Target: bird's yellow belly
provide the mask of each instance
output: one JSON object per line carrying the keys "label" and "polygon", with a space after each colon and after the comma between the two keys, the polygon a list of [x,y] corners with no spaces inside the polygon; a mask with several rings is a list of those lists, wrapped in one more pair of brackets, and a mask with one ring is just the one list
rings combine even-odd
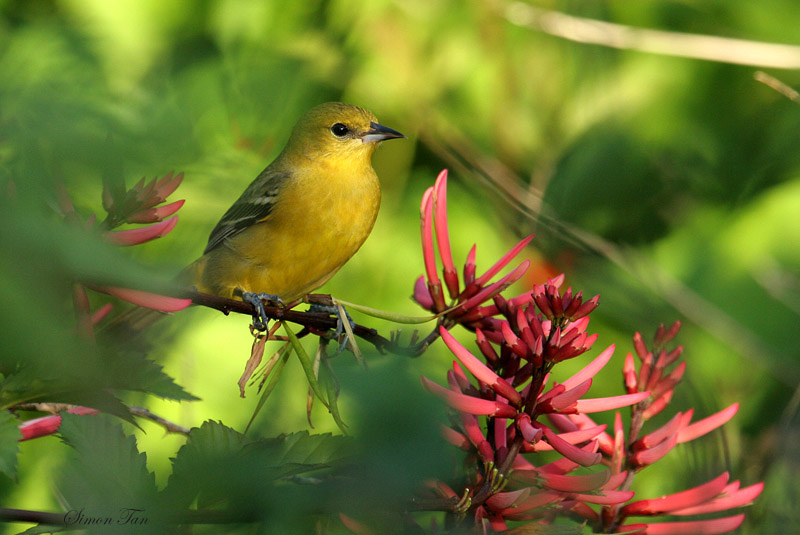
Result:
{"label": "bird's yellow belly", "polygon": [[[207,259],[202,280],[216,282],[200,284],[199,290],[227,297],[234,297],[240,291],[259,292],[276,295],[288,302],[301,297],[326,283],[362,245],[371,231],[380,205],[380,191],[376,178],[343,190],[319,192],[304,191],[301,195],[289,188],[277,209],[264,221],[250,227],[207,254]],[[303,207],[292,206],[293,202],[299,202],[311,193],[315,201]]]}

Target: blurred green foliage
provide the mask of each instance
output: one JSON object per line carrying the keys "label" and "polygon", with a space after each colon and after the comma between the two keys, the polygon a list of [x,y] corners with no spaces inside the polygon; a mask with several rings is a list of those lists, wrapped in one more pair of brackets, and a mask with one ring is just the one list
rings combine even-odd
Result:
{"label": "blurred green foliage", "polygon": [[[743,405],[734,421],[698,447],[680,448],[637,487],[644,497],[673,492],[728,467],[747,484],[766,478],[766,493],[749,514],[745,532],[786,532],[800,523],[796,509],[799,355],[796,340],[800,320],[800,106],[752,78],[755,68],[580,44],[517,25],[505,15],[512,1],[404,0],[279,2],[263,0],[159,1],[155,0],[1,0],[0,7],[0,284],[3,374],[23,362],[29,375],[3,386],[3,407],[55,390],[74,403],[83,395],[112,412],[124,413],[104,387],[115,385],[126,404],[145,404],[155,412],[189,427],[220,419],[234,433],[243,430],[258,400],[254,390],[239,400],[236,384],[250,350],[245,320],[200,309],[181,314],[166,329],[173,332],[149,354],[165,369],[160,390],[151,381],[164,372],[135,354],[118,357],[72,337],[71,284],[74,279],[141,285],[164,280],[199,255],[217,218],[280,149],[296,117],[319,101],[342,100],[365,106],[411,139],[379,150],[374,161],[384,187],[384,206],[371,240],[324,290],[347,300],[409,314],[419,313],[407,298],[419,273],[418,198],[442,167],[451,167],[450,226],[457,260],[477,242],[479,269],[503,252],[520,234],[538,233],[529,257],[567,273],[571,286],[603,297],[593,323],[603,345],[618,343],[618,354],[591,390],[597,396],[620,393],[618,369],[634,330],[650,335],[658,323],[682,319],[689,377],[672,404],[704,415],[737,400]],[[359,453],[392,484],[390,489],[359,489],[377,499],[390,499],[451,462],[424,422],[430,411],[416,381],[420,373],[441,381],[450,357],[439,343],[418,360],[368,353],[369,370],[361,370],[345,352],[335,359],[343,418],[370,446]],[[539,2],[545,8],[628,25],[799,45],[800,14],[792,1],[616,2]],[[83,217],[101,211],[102,178],[162,175],[173,168],[187,174],[175,197],[188,199],[176,231],[157,243],[121,252],[62,224],[55,208],[57,187],[63,183]],[[0,505],[42,510],[59,508],[49,486],[66,446],[48,438],[21,444],[17,480],[0,480]],[[293,359],[252,430],[257,437],[307,429],[304,375]],[[147,467],[118,429],[109,448],[128,448],[137,471],[165,486],[183,439],[142,421],[143,431],[125,424],[147,456]],[[337,430],[319,403],[312,412],[316,432]],[[790,86],[800,86],[800,71],[768,71]],[[196,402],[163,401],[138,393],[141,380],[152,394],[172,399],[203,398]],[[257,487],[263,505],[276,492],[267,482]],[[356,316],[386,332],[393,326]],[[95,307],[109,299],[93,295]],[[528,282],[543,281],[541,269]]]}

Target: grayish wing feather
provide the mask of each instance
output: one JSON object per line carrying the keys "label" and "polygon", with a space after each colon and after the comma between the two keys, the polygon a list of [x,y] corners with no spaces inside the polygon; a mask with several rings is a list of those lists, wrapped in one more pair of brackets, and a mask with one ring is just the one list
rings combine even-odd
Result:
{"label": "grayish wing feather", "polygon": [[225,241],[265,218],[270,214],[275,204],[275,201],[283,186],[290,176],[289,171],[275,171],[267,167],[242,194],[239,198],[226,212],[211,232],[204,254],[214,249]]}

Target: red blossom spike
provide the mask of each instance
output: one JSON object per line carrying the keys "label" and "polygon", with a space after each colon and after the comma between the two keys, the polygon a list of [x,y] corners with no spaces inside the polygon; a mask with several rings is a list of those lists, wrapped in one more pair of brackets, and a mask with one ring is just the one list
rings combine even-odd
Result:
{"label": "red blossom spike", "polygon": [[639,393],[616,396],[590,399],[582,399],[577,401],[577,409],[579,413],[590,413],[618,409],[622,407],[633,405],[647,399],[650,394],[648,391]]}
{"label": "red blossom spike", "polygon": [[683,443],[688,442],[706,434],[711,431],[727,423],[736,413],[739,407],[739,403],[734,403],[728,407],[708,417],[698,421],[683,428],[679,431],[677,437],[678,443]]}
{"label": "red blossom spike", "polygon": [[479,380],[486,384],[496,392],[510,401],[512,405],[519,405],[522,400],[518,392],[508,383],[473,355],[452,336],[446,328],[440,327],[440,335],[447,346],[465,367]]}
{"label": "red blossom spike", "polygon": [[182,310],[188,307],[192,303],[191,299],[185,299],[170,297],[143,291],[124,288],[112,287],[100,287],[99,290],[122,300],[147,308],[164,312],[174,312]]}
{"label": "red blossom spike", "polygon": [[186,200],[181,200],[154,208],[148,208],[135,213],[126,218],[128,223],[152,223],[160,221],[178,211],[184,204]]}
{"label": "red blossom spike", "polygon": [[663,393],[669,390],[673,390],[682,379],[686,368],[686,362],[682,362],[664,378],[659,382],[653,390],[654,397],[658,397]]}
{"label": "red blossom spike", "polygon": [[129,246],[141,244],[164,236],[170,232],[177,224],[179,216],[175,216],[162,222],[135,229],[120,231],[106,232],[105,234],[114,244],[122,246]]}
{"label": "red blossom spike", "polygon": [[602,458],[601,453],[591,453],[576,447],[562,439],[548,428],[543,426],[544,439],[559,453],[572,461],[584,466],[591,466],[600,462]]}
{"label": "red blossom spike", "polygon": [[512,417],[518,412],[512,407],[504,403],[474,397],[452,391],[445,388],[422,376],[421,377],[421,382],[426,389],[445,400],[450,406],[457,410],[476,415],[488,415],[498,417]]}

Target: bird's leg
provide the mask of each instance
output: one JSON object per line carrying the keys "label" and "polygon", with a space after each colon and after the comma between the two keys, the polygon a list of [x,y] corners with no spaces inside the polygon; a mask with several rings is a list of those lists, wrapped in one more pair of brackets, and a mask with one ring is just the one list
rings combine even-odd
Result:
{"label": "bird's leg", "polygon": [[311,303],[308,312],[324,313],[336,316],[337,320],[337,325],[333,336],[338,340],[341,340],[338,351],[341,352],[345,347],[347,341],[346,337],[342,338],[344,331],[344,319],[348,322],[351,328],[351,330],[355,328],[355,323],[343,305],[332,305],[313,303]]}
{"label": "bird's leg", "polygon": [[259,331],[267,331],[269,318],[268,319],[265,309],[265,303],[274,304],[280,307],[285,307],[284,303],[280,297],[273,294],[249,292],[241,292],[241,297],[243,301],[252,304],[256,311],[253,317],[253,327]]}

